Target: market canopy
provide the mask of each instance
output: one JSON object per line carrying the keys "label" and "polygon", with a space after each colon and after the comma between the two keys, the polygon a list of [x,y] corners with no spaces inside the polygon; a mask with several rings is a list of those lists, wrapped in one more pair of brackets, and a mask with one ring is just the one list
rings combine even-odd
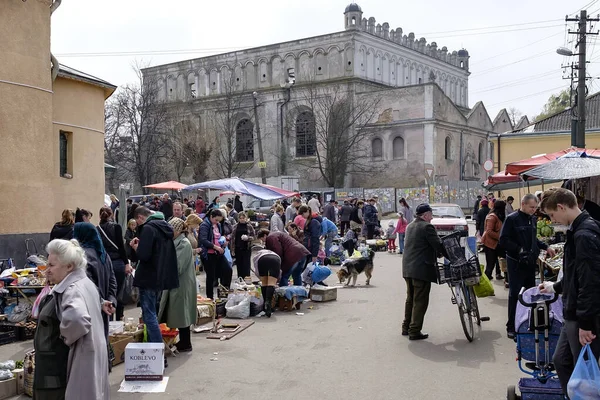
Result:
{"label": "market canopy", "polygon": [[585,152],[589,156],[600,157],[600,150],[594,149],[579,149],[574,147],[552,153],[546,154],[540,154],[527,159],[506,164],[505,174],[519,175],[531,169],[555,160],[571,152]]}
{"label": "market canopy", "polygon": [[551,183],[560,182],[560,179],[537,179],[533,177],[525,177],[518,175],[507,174],[506,171],[502,171],[488,177],[486,181],[482,183],[482,187],[491,191],[497,191],[521,188],[527,186],[536,186]]}
{"label": "market canopy", "polygon": [[186,190],[209,189],[224,190],[228,190],[242,194],[249,195],[264,200],[274,200],[287,197],[277,191],[253,182],[242,179],[235,177],[237,178],[228,178],[204,182],[195,184],[185,187]]}
{"label": "market canopy", "polygon": [[300,196],[300,193],[296,191],[291,191],[276,187],[271,185],[265,184],[260,183],[259,185],[277,192],[284,196],[286,198],[298,196]]}
{"label": "market canopy", "polygon": [[548,162],[535,168],[526,171],[523,175],[528,177],[532,177],[544,179],[576,179],[585,178],[593,176],[600,176],[600,157],[590,157],[586,151],[573,151],[553,161]]}
{"label": "market canopy", "polygon": [[146,188],[156,189],[163,190],[176,190],[178,191],[183,189],[187,187],[187,185],[176,181],[169,181],[165,182],[159,183],[143,186]]}

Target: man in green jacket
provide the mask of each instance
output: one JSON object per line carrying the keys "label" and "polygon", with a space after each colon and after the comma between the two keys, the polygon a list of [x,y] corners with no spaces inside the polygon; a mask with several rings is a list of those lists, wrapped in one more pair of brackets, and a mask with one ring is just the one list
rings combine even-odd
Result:
{"label": "man in green jacket", "polygon": [[405,306],[405,318],[402,325],[402,335],[409,336],[409,340],[420,340],[427,339],[429,335],[422,332],[424,317],[428,307],[431,282],[437,282],[436,259],[438,253],[444,253],[442,243],[433,226],[430,222],[433,218],[432,209],[429,205],[424,203],[419,205],[416,209],[416,218],[406,227],[405,245],[403,257],[403,277],[406,281],[407,295]]}

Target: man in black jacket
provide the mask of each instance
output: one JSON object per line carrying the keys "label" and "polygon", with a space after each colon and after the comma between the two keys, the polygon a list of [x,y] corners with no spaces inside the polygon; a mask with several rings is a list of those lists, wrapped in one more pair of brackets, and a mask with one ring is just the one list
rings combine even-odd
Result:
{"label": "man in black jacket", "polygon": [[563,328],[554,354],[553,361],[564,392],[566,394],[567,385],[583,345],[590,343],[596,359],[600,354],[600,340],[596,338],[600,327],[600,297],[597,293],[600,282],[600,226],[588,213],[579,209],[576,196],[569,190],[562,188],[553,188],[544,193],[541,208],[555,222],[570,227],[564,249],[562,280],[555,283],[545,282],[540,285],[541,292],[550,293],[562,293],[564,322]]}
{"label": "man in black jacket", "polygon": [[477,213],[476,224],[476,229],[479,233],[482,237],[484,232],[485,226],[485,220],[490,211],[489,203],[488,200],[484,199],[480,201],[480,208]]}
{"label": "man in black jacket", "polygon": [[138,238],[134,238],[129,244],[135,251],[139,261],[134,280],[134,286],[139,287],[142,316],[147,328],[148,342],[161,343],[162,337],[157,318],[157,311],[159,303],[159,294],[164,290],[174,289],[179,287],[176,250],[173,241],[173,229],[164,219],[164,215],[159,212],[153,213],[145,207],[138,207],[133,214],[138,226]]}
{"label": "man in black jacket", "polygon": [[405,304],[405,318],[402,324],[402,335],[408,335],[410,340],[418,340],[427,339],[429,335],[422,332],[422,328],[429,301],[429,296],[432,282],[437,282],[436,257],[438,253],[445,253],[440,239],[436,232],[435,227],[429,222],[433,219],[432,208],[427,204],[421,204],[416,209],[416,218],[407,226],[403,259],[403,277],[406,281],[407,291],[407,296]]}
{"label": "man in black jacket", "polygon": [[499,246],[506,251],[506,255],[509,278],[509,293],[507,334],[509,338],[514,339],[515,333],[515,316],[519,293],[522,287],[527,289],[535,286],[535,275],[537,268],[537,259],[542,248],[552,258],[556,253],[544,243],[537,239],[536,219],[533,215],[536,211],[538,203],[536,196],[532,194],[527,194],[522,198],[521,207],[518,211],[506,217],[501,230],[499,241]]}

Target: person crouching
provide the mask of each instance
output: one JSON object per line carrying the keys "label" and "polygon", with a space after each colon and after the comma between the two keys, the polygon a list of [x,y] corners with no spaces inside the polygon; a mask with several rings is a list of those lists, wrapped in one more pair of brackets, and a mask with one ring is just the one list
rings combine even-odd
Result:
{"label": "person crouching", "polygon": [[277,283],[281,274],[281,258],[273,251],[262,248],[256,252],[253,258],[253,262],[255,273],[259,278],[261,282],[261,288],[264,301],[264,311],[267,317],[271,318],[272,312],[272,301],[275,290],[275,286]]}

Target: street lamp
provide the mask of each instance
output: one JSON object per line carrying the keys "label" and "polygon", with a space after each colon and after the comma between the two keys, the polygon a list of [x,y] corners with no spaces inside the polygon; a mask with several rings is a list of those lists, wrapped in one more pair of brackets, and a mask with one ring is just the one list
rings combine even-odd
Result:
{"label": "street lamp", "polygon": [[572,51],[569,49],[565,47],[560,47],[556,50],[557,54],[564,56],[572,56],[574,55]]}

